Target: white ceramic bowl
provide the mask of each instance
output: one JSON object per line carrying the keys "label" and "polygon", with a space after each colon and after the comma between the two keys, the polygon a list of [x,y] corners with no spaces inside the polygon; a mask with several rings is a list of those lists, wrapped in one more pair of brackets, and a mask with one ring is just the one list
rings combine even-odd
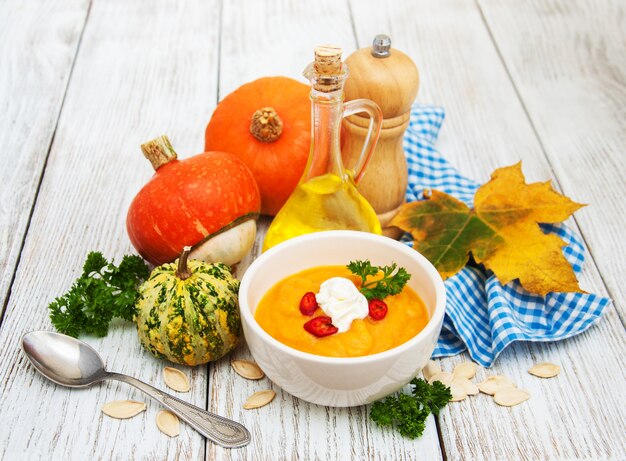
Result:
{"label": "white ceramic bowl", "polygon": [[[445,289],[441,277],[429,261],[410,247],[389,238],[368,233],[352,231],[325,231],[293,238],[266,251],[251,264],[242,278],[239,295],[242,322],[245,338],[255,360],[273,382],[286,391],[304,400],[321,405],[341,407],[361,405],[375,401],[399,389],[408,383],[428,361],[437,341],[445,311]],[[256,307],[267,290],[285,277],[306,269],[323,265],[345,265],[356,259],[369,259],[373,265],[388,265],[394,262],[412,274],[408,285],[418,293],[429,312],[430,320],[422,331],[405,343],[384,352],[356,358],[336,358],[320,356],[296,350],[274,339],[259,326],[254,317]]]}

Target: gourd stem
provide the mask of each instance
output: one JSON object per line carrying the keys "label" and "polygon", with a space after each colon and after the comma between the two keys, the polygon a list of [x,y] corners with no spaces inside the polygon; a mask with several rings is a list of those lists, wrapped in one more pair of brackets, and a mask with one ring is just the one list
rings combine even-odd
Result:
{"label": "gourd stem", "polygon": [[172,146],[167,136],[163,135],[159,137],[141,145],[141,150],[144,155],[151,163],[154,169],[155,170],[167,163],[177,159],[177,155]]}
{"label": "gourd stem", "polygon": [[250,133],[258,140],[262,142],[272,142],[276,140],[282,135],[283,123],[274,108],[270,107],[264,107],[254,112],[249,129]]}
{"label": "gourd stem", "polygon": [[182,280],[189,278],[191,274],[188,268],[187,262],[189,254],[191,250],[191,246],[185,246],[179,258],[178,263],[178,267],[175,275]]}

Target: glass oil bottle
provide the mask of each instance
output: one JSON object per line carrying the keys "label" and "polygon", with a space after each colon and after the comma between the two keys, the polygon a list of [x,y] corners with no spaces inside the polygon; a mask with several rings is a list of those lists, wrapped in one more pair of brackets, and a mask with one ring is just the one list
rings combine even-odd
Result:
{"label": "glass oil bottle", "polygon": [[[315,61],[305,69],[304,74],[311,82],[312,132],[312,142],[308,160],[305,170],[293,193],[272,221],[265,238],[263,251],[290,238],[308,233],[326,230],[346,229],[363,231],[381,234],[381,226],[375,211],[357,189],[357,184],[361,179],[372,155],[381,130],[382,112],[376,104],[369,100],[359,99],[344,103],[343,87],[348,74],[348,68],[341,60],[341,48],[326,46],[315,48]],[[340,131],[343,117],[364,112],[370,117],[368,133],[360,156],[353,169],[344,168],[340,148]]]}

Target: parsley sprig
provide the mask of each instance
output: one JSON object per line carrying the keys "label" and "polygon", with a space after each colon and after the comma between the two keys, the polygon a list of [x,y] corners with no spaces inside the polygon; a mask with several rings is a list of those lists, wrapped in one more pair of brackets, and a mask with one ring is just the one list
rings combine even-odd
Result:
{"label": "parsley sprig", "polygon": [[438,415],[441,409],[446,406],[452,397],[449,387],[436,380],[431,385],[422,379],[415,378],[411,381],[412,391],[410,395],[402,392],[389,396],[383,400],[375,402],[370,409],[370,418],[380,426],[387,427],[395,427],[401,435],[410,438],[418,438],[423,434],[427,417],[431,414]]}
{"label": "parsley sprig", "polygon": [[[397,267],[396,262],[389,266],[372,266],[369,260],[356,260],[349,263],[347,267],[352,273],[360,277],[362,281],[362,285],[360,288],[361,293],[369,300],[374,299],[382,299],[386,297],[400,293],[411,276],[403,267]],[[370,282],[366,282],[367,276],[376,276],[380,271],[383,275],[382,278],[377,279]]]}
{"label": "parsley sprig", "polygon": [[52,323],[59,332],[77,337],[81,334],[90,334],[102,337],[107,335],[110,321],[115,317],[131,321],[135,312],[135,303],[138,285],[149,276],[149,268],[139,256],[131,255],[124,256],[119,266],[109,263],[100,252],[90,252],[87,257],[83,267],[83,273],[74,283],[67,293],[57,298],[48,306]]}

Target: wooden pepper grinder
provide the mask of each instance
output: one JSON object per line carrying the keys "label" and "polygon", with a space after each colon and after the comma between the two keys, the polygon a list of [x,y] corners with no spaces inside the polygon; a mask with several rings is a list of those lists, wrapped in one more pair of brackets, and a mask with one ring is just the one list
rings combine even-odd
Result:
{"label": "wooden pepper grinder", "polygon": [[[358,185],[358,189],[374,208],[379,218],[384,234],[397,239],[402,233],[399,229],[387,226],[404,202],[408,178],[408,171],[403,146],[403,137],[409,122],[411,106],[417,94],[419,83],[419,75],[416,65],[407,55],[391,47],[391,39],[385,35],[376,35],[372,47],[359,49],[347,58],[346,63],[350,71],[350,76],[345,83],[345,93],[346,101],[361,98],[370,99],[379,105],[383,113],[382,132],[366,173]],[[345,165],[354,165],[358,159],[368,132],[369,119],[358,114],[344,119],[344,137],[342,155]]]}

